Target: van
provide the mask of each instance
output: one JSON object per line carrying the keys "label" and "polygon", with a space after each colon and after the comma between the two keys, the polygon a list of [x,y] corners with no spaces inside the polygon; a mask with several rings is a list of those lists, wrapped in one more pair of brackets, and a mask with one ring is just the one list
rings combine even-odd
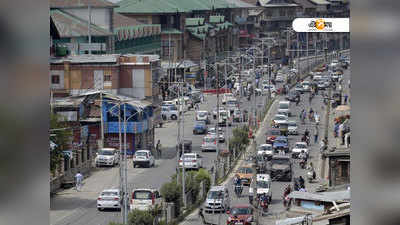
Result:
{"label": "van", "polygon": [[156,207],[161,206],[162,200],[161,196],[158,191],[159,190],[153,189],[139,188],[141,189],[134,189],[132,192],[131,200],[130,205],[130,210],[132,210],[136,209],[145,211],[156,208]]}
{"label": "van", "polygon": [[263,194],[264,194],[267,196],[268,202],[269,204],[271,202],[272,196],[271,183],[271,179],[269,174],[257,174],[256,181],[257,191],[257,195],[258,197]]}
{"label": "van", "polygon": [[228,188],[224,186],[212,186],[208,192],[204,207],[204,211],[207,213],[220,212],[224,212],[230,208],[230,199],[229,195]]}
{"label": "van", "polygon": [[290,101],[280,101],[279,103],[278,112],[283,112],[288,114],[290,118],[291,115],[290,108]]}

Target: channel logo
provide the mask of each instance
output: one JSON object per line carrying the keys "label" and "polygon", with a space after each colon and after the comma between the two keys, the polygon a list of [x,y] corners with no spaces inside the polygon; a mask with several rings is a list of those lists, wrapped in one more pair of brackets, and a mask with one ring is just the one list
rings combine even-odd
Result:
{"label": "channel logo", "polygon": [[293,20],[292,25],[293,29],[297,32],[349,32],[349,18],[295,18],[297,19]]}

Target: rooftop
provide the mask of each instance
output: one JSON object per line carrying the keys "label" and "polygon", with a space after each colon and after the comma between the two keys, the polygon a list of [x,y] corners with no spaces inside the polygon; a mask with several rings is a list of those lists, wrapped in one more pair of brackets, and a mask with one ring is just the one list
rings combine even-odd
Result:
{"label": "rooftop", "polygon": [[51,8],[87,8],[90,3],[91,8],[92,7],[97,8],[104,8],[102,7],[111,8],[118,7],[117,5],[106,0],[49,0],[50,9]]}
{"label": "rooftop", "polygon": [[320,5],[327,5],[331,4],[329,1],[325,0],[309,0],[315,4]]}
{"label": "rooftop", "polygon": [[[50,59],[50,63],[53,64],[60,64],[65,62],[63,61],[68,61],[73,64],[86,64],[90,63],[94,64],[99,63],[112,63],[116,64],[118,62],[118,58],[121,57],[136,57],[136,62],[133,63],[139,63],[138,64],[142,63],[142,64],[147,62],[143,62],[143,57],[148,57],[150,62],[151,61],[155,61],[159,60],[159,56],[157,55],[147,55],[125,54],[124,55],[118,54],[114,54],[94,55],[83,54],[79,55],[70,55],[66,57],[60,58],[54,58]],[[134,62],[121,62],[121,64],[129,64]],[[142,60],[139,59],[141,58]]]}

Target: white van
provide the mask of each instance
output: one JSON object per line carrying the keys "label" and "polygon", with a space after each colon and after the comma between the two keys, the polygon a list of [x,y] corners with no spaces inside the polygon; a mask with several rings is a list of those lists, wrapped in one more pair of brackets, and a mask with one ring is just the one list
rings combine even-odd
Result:
{"label": "white van", "polygon": [[137,210],[142,210],[144,211],[153,209],[156,207],[160,206],[162,202],[162,199],[159,193],[156,189],[149,189],[143,188],[145,189],[139,188],[141,189],[134,189],[132,192],[131,200],[130,205],[130,210],[139,209]]}
{"label": "white van", "polygon": [[257,190],[257,196],[264,194],[267,196],[268,202],[269,203],[270,203],[272,198],[271,183],[271,179],[269,174],[257,174],[256,180]]}
{"label": "white van", "polygon": [[290,116],[289,117],[291,116],[290,107],[290,101],[280,101],[279,103],[278,112],[281,112],[286,113]]}

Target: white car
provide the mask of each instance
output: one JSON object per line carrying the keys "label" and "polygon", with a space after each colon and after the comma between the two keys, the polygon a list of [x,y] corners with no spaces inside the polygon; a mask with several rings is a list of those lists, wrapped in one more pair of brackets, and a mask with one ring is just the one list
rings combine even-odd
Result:
{"label": "white car", "polygon": [[210,123],[210,122],[208,114],[208,111],[197,111],[196,114],[196,121],[205,121],[207,125],[208,124]]}
{"label": "white car", "polygon": [[201,150],[204,152],[205,151],[216,151],[217,147],[217,137],[214,135],[207,135],[203,138],[203,142],[201,146]]}
{"label": "white car", "polygon": [[233,94],[231,93],[224,93],[222,97],[222,104],[226,104],[226,103],[230,98],[234,98]]}
{"label": "white car", "polygon": [[275,82],[284,82],[284,80],[285,80],[283,75],[277,75],[275,79]]}
{"label": "white car", "polygon": [[[217,119],[217,107],[215,107],[212,112],[213,116],[213,119]],[[220,111],[225,111],[225,108],[223,107],[219,107],[219,111],[222,112]]]}
{"label": "white car", "polygon": [[289,117],[289,113],[284,111],[279,111],[275,114],[278,115],[282,115],[288,117]]}
{"label": "white car", "polygon": [[179,167],[181,168],[184,166],[185,169],[195,169],[197,170],[203,167],[202,157],[199,154],[195,153],[186,153],[180,158],[179,163]]}
{"label": "white car", "polygon": [[213,213],[219,211],[219,212],[223,212],[229,209],[230,207],[230,200],[228,188],[225,186],[212,186],[209,191],[206,198],[204,205],[204,211],[207,213]]}
{"label": "white car", "polygon": [[119,189],[107,189],[102,191],[97,199],[97,209],[100,211],[107,208],[108,209],[121,209],[122,201],[121,194]]}
{"label": "white car", "polygon": [[272,94],[272,92],[276,92],[276,89],[274,85],[267,85],[269,84],[263,86],[263,93],[268,93],[268,91],[269,89]]}
{"label": "white car", "polygon": [[156,189],[151,189],[142,188],[138,189],[133,189],[132,194],[130,205],[130,210],[132,210],[136,209],[146,211],[154,208],[161,205],[162,201],[162,199],[159,193]]}
{"label": "white car", "polygon": [[303,81],[302,84],[303,88],[303,92],[310,92],[311,90],[311,83],[308,81]]}
{"label": "white car", "polygon": [[98,149],[97,155],[95,159],[95,162],[96,166],[103,166],[101,165],[108,166],[114,166],[118,164],[119,162],[119,151],[113,148],[103,148],[99,150]]}
{"label": "white car", "polygon": [[273,148],[274,147],[270,144],[262,144],[258,147],[257,152],[257,154],[260,155],[267,155],[267,157],[272,157],[273,153],[274,153]]}
{"label": "white car", "polygon": [[294,121],[288,121],[288,134],[291,135],[298,135],[298,127],[296,122]]}
{"label": "white car", "polygon": [[[222,127],[219,127],[218,131],[219,130],[218,134],[219,132],[219,142],[225,142],[225,137]],[[214,136],[218,135],[216,133],[216,128],[212,127],[210,129],[209,127],[207,134],[210,135]]]}
{"label": "white car", "polygon": [[134,168],[138,165],[139,166],[150,168],[148,167],[154,167],[155,165],[155,159],[150,150],[139,150],[137,151],[136,151],[133,157],[133,166]]}
{"label": "white car", "polygon": [[283,115],[275,115],[275,117],[273,119],[274,123],[278,125],[280,124],[284,124],[288,123],[288,117]]}
{"label": "white car", "polygon": [[169,120],[169,119],[173,120],[177,120],[178,116],[178,108],[174,105],[170,104],[172,105],[165,105],[161,106],[161,116],[163,120]]}
{"label": "white car", "polygon": [[292,156],[293,158],[297,158],[299,154],[303,151],[308,155],[308,150],[307,143],[305,142],[296,142],[294,148],[292,150]]}

